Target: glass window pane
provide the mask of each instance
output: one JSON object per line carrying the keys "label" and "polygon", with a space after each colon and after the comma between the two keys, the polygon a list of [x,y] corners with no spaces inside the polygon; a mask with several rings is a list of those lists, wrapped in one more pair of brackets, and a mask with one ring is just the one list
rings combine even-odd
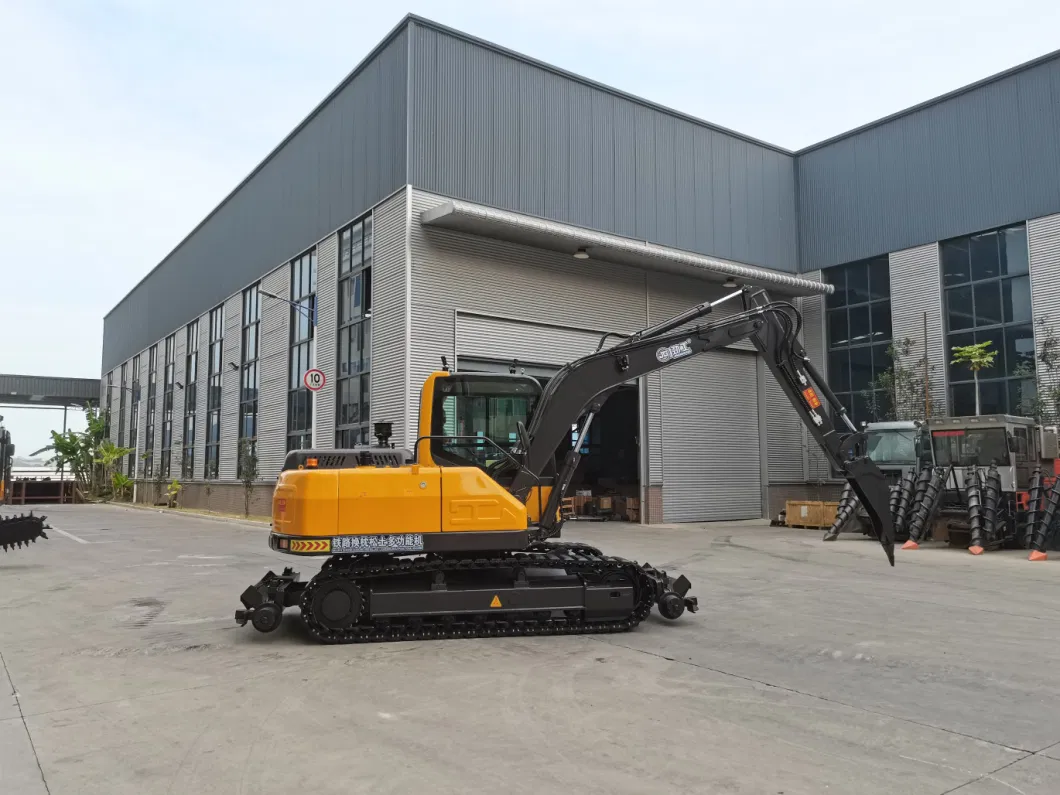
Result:
{"label": "glass window pane", "polygon": [[873,300],[888,298],[890,293],[889,259],[885,256],[873,260],[869,264],[869,270],[870,292]]}
{"label": "glass window pane", "polygon": [[948,380],[952,382],[970,380],[972,379],[972,375],[965,365],[960,365],[952,364],[953,354],[953,348],[962,347],[972,344],[976,341],[973,333],[966,332],[958,334],[952,334],[948,336],[946,353],[948,366]]}
{"label": "glass window pane", "polygon": [[867,263],[856,263],[847,266],[847,300],[849,304],[862,303],[869,301],[869,288],[868,267]]}
{"label": "glass window pane", "polygon": [[975,412],[975,397],[974,384],[970,383],[966,384],[953,385],[950,390],[951,403],[950,408],[950,412],[952,416],[974,416]]}
{"label": "glass window pane", "polygon": [[1002,302],[1004,314],[1005,323],[1029,323],[1031,319],[1031,306],[1029,276],[1023,276],[1002,281]]}
{"label": "glass window pane", "polygon": [[1008,382],[1008,411],[1014,415],[1033,417],[1034,401],[1036,394],[1036,387],[1034,379],[1013,379]]}
{"label": "glass window pane", "polygon": [[1003,322],[999,284],[998,282],[990,282],[974,285],[974,311],[977,326],[997,325]]}
{"label": "glass window pane", "polygon": [[870,334],[870,316],[866,306],[849,310],[849,332],[850,342],[852,345],[869,343],[871,341]]}
{"label": "glass window pane", "polygon": [[851,389],[855,393],[868,388],[872,378],[872,360],[871,347],[858,347],[850,349]]}
{"label": "glass window pane", "polygon": [[339,273],[347,273],[350,269],[350,261],[351,251],[350,247],[351,241],[351,235],[350,231],[345,231],[340,234],[339,253]]}
{"label": "glass window pane", "polygon": [[[891,344],[879,344],[872,346],[873,374],[874,381],[892,368],[892,362],[889,350]],[[874,386],[879,386],[878,381]]]}
{"label": "glass window pane", "polygon": [[365,422],[369,421],[370,415],[370,377],[366,375],[360,377],[361,407],[361,421]]}
{"label": "glass window pane", "polygon": [[826,296],[826,306],[829,308],[835,308],[845,306],[847,302],[846,297],[846,284],[845,269],[841,267],[825,268],[824,275],[824,280],[828,283],[833,285],[835,289],[833,294]]}
{"label": "glass window pane", "polygon": [[850,407],[850,411],[855,424],[872,421],[872,410],[870,398],[867,394],[858,392],[851,395],[852,406]]}
{"label": "glass window pane", "polygon": [[1006,273],[1010,275],[1024,274],[1028,273],[1028,253],[1026,227],[1020,224],[1020,226],[1002,230],[1000,234],[1000,252],[1002,273]]}
{"label": "glass window pane", "polygon": [[847,310],[844,308],[828,310],[828,343],[829,347],[835,347],[848,344],[849,341],[847,323]]}
{"label": "glass window pane", "polygon": [[356,268],[360,267],[363,261],[363,239],[362,226],[359,222],[352,227],[351,256],[351,267]]}
{"label": "glass window pane", "polygon": [[1001,380],[980,382],[980,411],[982,415],[990,414],[1005,413],[1007,409],[1007,393],[1006,382]]}
{"label": "glass window pane", "polygon": [[974,321],[971,286],[946,289],[947,320],[949,330],[954,331],[970,328],[974,325]]}
{"label": "glass window pane", "polygon": [[998,236],[996,232],[970,236],[969,241],[970,246],[969,251],[972,281],[976,281],[1000,276],[999,261]]}
{"label": "glass window pane", "polygon": [[891,306],[889,301],[876,303],[871,305],[871,320],[872,338],[874,342],[890,340],[892,335],[891,318]]}
{"label": "glass window pane", "polygon": [[969,255],[969,245],[967,239],[952,241],[946,241],[941,244],[941,256],[944,285],[948,286],[968,282],[970,278]]}
{"label": "glass window pane", "polygon": [[987,331],[977,331],[975,335],[976,344],[987,341],[993,343],[986,351],[996,353],[993,364],[980,370],[980,379],[1002,377],[1006,374],[1004,333],[1003,329],[995,329]]}
{"label": "glass window pane", "polygon": [[848,349],[832,350],[828,353],[827,379],[834,392],[847,392],[850,388],[850,374],[849,353]]}
{"label": "glass window pane", "polygon": [[1032,375],[1035,371],[1035,349],[1032,325],[1009,327],[1005,329],[1006,344],[1006,375],[1012,376],[1019,375]]}

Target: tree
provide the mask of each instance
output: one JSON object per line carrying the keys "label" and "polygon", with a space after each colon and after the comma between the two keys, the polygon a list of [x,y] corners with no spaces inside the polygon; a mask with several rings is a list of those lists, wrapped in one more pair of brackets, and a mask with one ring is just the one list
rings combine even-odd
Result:
{"label": "tree", "polygon": [[52,456],[47,462],[49,466],[62,467],[71,474],[82,494],[98,496],[109,483],[104,472],[103,465],[99,462],[101,445],[106,441],[107,427],[106,415],[89,404],[85,406],[86,430],[78,432],[69,429],[64,432],[51,431],[52,444],[34,452],[33,456],[46,452],[51,452]]}
{"label": "tree", "polygon": [[243,437],[239,443],[239,471],[244,490],[244,502],[245,516],[250,517],[250,504],[253,492],[253,486],[258,477],[258,462],[254,442]]}
{"label": "tree", "polygon": [[116,493],[118,489],[115,477],[115,466],[127,455],[134,452],[132,448],[126,447],[119,447],[107,438],[98,445],[96,453],[95,463],[102,465],[105,481],[112,484]]}
{"label": "tree", "polygon": [[988,349],[992,346],[991,340],[980,343],[963,346],[956,346],[952,348],[953,358],[950,364],[959,365],[965,365],[973,374],[975,389],[975,411],[977,417],[981,414],[979,383],[979,373],[983,368],[992,366],[997,353]]}
{"label": "tree", "polygon": [[[940,401],[931,402],[928,395],[931,377],[936,366],[925,361],[925,356],[916,357],[914,350],[919,344],[909,337],[892,342],[888,349],[891,366],[877,375],[861,395],[868,406],[870,417],[864,418],[873,421],[890,421],[924,419],[930,405],[931,416],[938,416],[944,413],[945,407]],[[880,393],[887,395],[886,400],[880,400]]]}

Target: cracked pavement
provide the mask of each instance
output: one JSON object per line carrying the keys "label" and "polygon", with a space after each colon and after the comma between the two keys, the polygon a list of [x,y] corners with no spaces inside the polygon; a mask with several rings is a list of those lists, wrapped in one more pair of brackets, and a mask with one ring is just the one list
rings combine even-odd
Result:
{"label": "cracked pavement", "polygon": [[[52,507],[45,511],[59,532],[26,549],[0,554],[0,687],[0,793],[171,793],[407,792],[458,793],[642,793],[661,784],[692,793],[1045,795],[1060,792],[1060,691],[1049,673],[1060,652],[1060,561],[1030,564],[1021,553],[991,553],[979,558],[939,547],[901,553],[893,570],[875,543],[851,535],[824,545],[819,533],[749,524],[642,528],[614,523],[569,523],[563,536],[689,576],[702,609],[671,624],[654,616],[634,632],[611,636],[519,638],[327,647],[310,642],[290,609],[280,630],[266,637],[231,620],[240,592],[266,570],[291,563],[265,546],[266,527],[100,506]],[[306,577],[320,561],[296,560]]]}

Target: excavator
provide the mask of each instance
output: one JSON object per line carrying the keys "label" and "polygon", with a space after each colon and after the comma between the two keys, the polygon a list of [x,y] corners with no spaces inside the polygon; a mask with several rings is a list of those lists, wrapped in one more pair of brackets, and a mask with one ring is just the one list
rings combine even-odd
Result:
{"label": "excavator", "polygon": [[[298,606],[304,625],[315,640],[330,644],[451,638],[624,632],[634,629],[656,609],[670,621],[699,607],[687,578],[605,553],[589,544],[558,541],[563,524],[561,504],[577,467],[583,439],[607,398],[625,383],[743,340],[750,340],[817,443],[858,496],[889,561],[894,566],[894,539],[887,478],[868,456],[865,435],[858,430],[800,345],[801,315],[791,303],[772,300],[764,289],[745,287],[606,345],[613,335],[604,335],[595,351],[564,366],[544,387],[527,375],[450,371],[446,360],[422,383],[418,429],[413,451],[390,446],[388,423],[376,423],[377,445],[344,450],[302,449],[288,453],[273,493],[270,549],[289,555],[327,556],[318,572],[306,582],[289,566],[278,574],[271,571],[242,593],[235,620],[265,633],[277,629],[285,608]],[[505,439],[460,435],[455,418],[482,411],[504,416]],[[708,324],[697,322],[737,297],[743,308]],[[556,452],[576,427],[577,440],[562,459]]]}

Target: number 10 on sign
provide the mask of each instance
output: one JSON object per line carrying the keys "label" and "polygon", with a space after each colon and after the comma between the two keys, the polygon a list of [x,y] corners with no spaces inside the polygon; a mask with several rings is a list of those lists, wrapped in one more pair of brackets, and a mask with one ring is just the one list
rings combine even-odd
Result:
{"label": "number 10 on sign", "polygon": [[326,382],[325,374],[319,369],[314,368],[307,371],[303,377],[303,383],[308,390],[315,392],[323,388]]}

